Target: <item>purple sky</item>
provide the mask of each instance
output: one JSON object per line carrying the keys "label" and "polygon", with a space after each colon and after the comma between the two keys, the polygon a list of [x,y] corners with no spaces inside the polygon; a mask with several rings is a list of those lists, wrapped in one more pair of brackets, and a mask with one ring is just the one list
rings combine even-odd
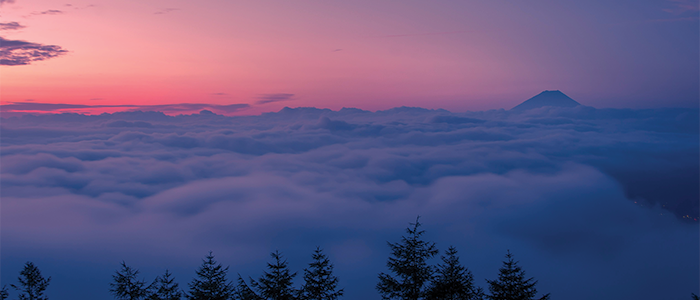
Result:
{"label": "purple sky", "polygon": [[[285,106],[330,108],[355,107],[373,111],[406,105],[459,111],[510,108],[543,90],[560,89],[586,106],[624,108],[699,107],[699,49],[698,0],[668,0],[574,1],[548,0],[526,1],[499,0],[489,1],[290,1],[168,0],[135,1],[79,0],[65,3],[52,0],[16,1],[3,3],[1,75],[2,104],[28,102],[95,106],[90,108],[67,108],[62,111],[95,113],[130,110],[122,105],[167,105],[179,103],[250,105],[243,109],[220,113],[253,115],[278,110]],[[272,95],[291,95],[283,98],[268,98]]]}

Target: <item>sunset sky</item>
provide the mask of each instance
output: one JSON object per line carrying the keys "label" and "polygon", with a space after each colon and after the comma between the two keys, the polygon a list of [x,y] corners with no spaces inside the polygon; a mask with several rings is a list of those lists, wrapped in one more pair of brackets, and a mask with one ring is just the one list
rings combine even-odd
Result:
{"label": "sunset sky", "polygon": [[[34,262],[51,281],[46,294],[52,300],[109,300],[113,275],[123,261],[142,272],[139,278],[149,282],[168,268],[186,292],[203,257],[211,251],[229,271],[228,279],[260,277],[273,251],[282,251],[299,287],[313,250],[320,246],[331,259],[347,300],[382,300],[375,288],[391,254],[387,243],[399,242],[407,226],[420,215],[427,241],[435,242],[442,255],[451,245],[458,249],[461,263],[473,273],[475,285],[487,290],[508,250],[537,281],[539,294],[551,293],[552,300],[691,299],[691,293],[700,294],[700,100],[700,0],[394,0],[307,1],[303,0],[0,0],[0,287],[16,283],[25,262]],[[10,288],[10,299],[18,299],[20,291]],[[440,264],[439,255],[426,263]],[[510,109],[538,94],[518,109]]]}
{"label": "sunset sky", "polygon": [[[201,110],[203,105],[172,110],[149,106],[187,103],[211,105],[210,110],[224,114],[257,114],[289,107],[311,106],[336,110],[346,106],[376,111],[404,105],[459,111],[510,108],[544,90],[559,89],[586,106],[623,108],[698,107],[698,0],[550,1],[268,1],[206,0],[202,1],[162,0],[143,1],[69,0],[1,0],[2,57],[18,53],[25,47],[55,46],[44,60],[26,61],[24,65],[0,65],[0,96],[6,111],[99,113],[123,110],[162,110],[171,115]],[[70,104],[78,106],[39,106],[35,103]],[[7,104],[33,103],[16,109]]]}

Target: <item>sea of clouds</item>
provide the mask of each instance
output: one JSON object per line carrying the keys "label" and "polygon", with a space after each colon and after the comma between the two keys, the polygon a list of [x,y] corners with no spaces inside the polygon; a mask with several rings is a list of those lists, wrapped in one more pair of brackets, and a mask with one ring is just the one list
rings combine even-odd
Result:
{"label": "sea of clouds", "polygon": [[69,114],[14,117],[1,119],[1,182],[2,284],[12,284],[25,261],[34,261],[52,280],[47,294],[53,299],[110,299],[109,280],[123,259],[150,280],[169,267],[184,289],[208,250],[231,269],[230,276],[259,277],[272,250],[281,250],[295,271],[303,270],[316,246],[321,246],[330,257],[348,299],[380,299],[373,288],[390,252],[385,242],[398,242],[405,229],[420,214],[426,238],[436,242],[441,251],[454,244],[479,285],[486,288],[485,279],[494,279],[507,249],[511,250],[528,274],[539,280],[539,291],[552,293],[552,299],[690,299],[690,292],[698,293],[699,238],[698,217],[699,113],[697,109],[598,109],[582,106],[574,108],[543,108],[520,112],[500,110],[461,113],[405,107],[375,112],[351,109],[288,108],[259,116],[227,117],[206,111],[191,115],[169,116],[155,112],[130,112],[90,116]]}

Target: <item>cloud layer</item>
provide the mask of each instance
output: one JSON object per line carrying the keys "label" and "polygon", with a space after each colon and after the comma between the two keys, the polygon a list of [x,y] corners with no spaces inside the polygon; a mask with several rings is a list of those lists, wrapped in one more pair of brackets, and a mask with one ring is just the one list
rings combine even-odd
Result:
{"label": "cloud layer", "polygon": [[[258,276],[271,250],[283,250],[294,269],[300,270],[317,244],[329,252],[349,299],[378,299],[373,287],[388,255],[386,241],[397,241],[408,223],[421,214],[429,237],[443,250],[454,244],[480,284],[495,277],[505,249],[511,249],[530,275],[540,280],[540,290],[552,293],[554,299],[633,299],[684,298],[698,289],[698,182],[698,110],[675,109],[645,110],[598,110],[588,107],[560,109],[544,108],[517,113],[501,110],[463,113],[402,107],[378,112],[349,109],[288,108],[259,116],[227,117],[209,112],[174,117],[154,112],[128,112],[90,116],[74,114],[31,116],[2,119],[2,280],[10,282],[25,260],[34,260],[53,278],[51,299],[85,298],[108,299],[108,280],[122,258],[152,278],[169,266],[184,286],[202,256],[212,249],[219,260],[244,276]],[[75,281],[95,287],[76,292]]]}

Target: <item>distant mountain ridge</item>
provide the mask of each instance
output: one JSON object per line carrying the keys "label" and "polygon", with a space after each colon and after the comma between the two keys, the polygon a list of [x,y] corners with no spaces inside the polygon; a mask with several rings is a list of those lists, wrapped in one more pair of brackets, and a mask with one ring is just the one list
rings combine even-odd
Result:
{"label": "distant mountain ridge", "polygon": [[557,107],[574,107],[582,105],[558,90],[546,90],[535,96],[512,108],[511,110],[518,111],[526,110],[548,106]]}

